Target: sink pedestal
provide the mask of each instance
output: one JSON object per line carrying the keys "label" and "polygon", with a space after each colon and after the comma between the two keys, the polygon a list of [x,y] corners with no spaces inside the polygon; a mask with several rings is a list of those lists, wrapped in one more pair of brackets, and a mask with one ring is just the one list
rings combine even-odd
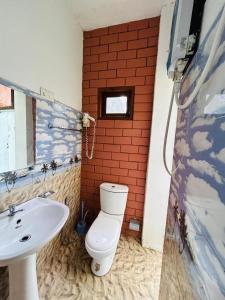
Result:
{"label": "sink pedestal", "polygon": [[9,264],[9,300],[39,300],[38,291],[37,281],[36,266],[36,253],[22,259]]}

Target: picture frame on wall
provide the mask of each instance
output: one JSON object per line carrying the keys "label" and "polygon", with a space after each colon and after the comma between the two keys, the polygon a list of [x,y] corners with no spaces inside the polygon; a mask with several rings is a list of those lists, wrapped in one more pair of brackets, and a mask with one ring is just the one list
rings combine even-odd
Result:
{"label": "picture frame on wall", "polygon": [[14,90],[6,86],[0,84],[0,110],[5,110],[14,109]]}

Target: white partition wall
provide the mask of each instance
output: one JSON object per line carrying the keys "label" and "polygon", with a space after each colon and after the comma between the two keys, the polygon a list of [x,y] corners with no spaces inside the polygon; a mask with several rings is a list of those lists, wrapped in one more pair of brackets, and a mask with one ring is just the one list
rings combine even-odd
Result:
{"label": "white partition wall", "polygon": [[[142,246],[150,248],[162,252],[164,240],[167,212],[170,184],[170,177],[166,172],[163,163],[163,143],[172,89],[173,84],[171,80],[168,79],[166,66],[169,49],[169,42],[174,3],[172,1],[168,1],[163,7],[161,12],[160,27],[158,50],[155,85],[151,137],[146,182],[144,216],[142,239]],[[168,165],[172,167],[172,162],[177,110],[174,104],[174,108],[172,113],[170,130],[168,139],[167,156]]]}

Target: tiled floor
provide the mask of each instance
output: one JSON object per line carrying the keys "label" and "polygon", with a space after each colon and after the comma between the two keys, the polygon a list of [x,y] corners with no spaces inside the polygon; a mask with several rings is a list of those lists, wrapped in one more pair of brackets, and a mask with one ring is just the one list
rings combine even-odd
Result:
{"label": "tiled floor", "polygon": [[158,299],[161,270],[162,255],[156,252],[142,248],[140,244],[134,238],[129,238],[121,237],[113,265],[110,272],[105,277],[97,277],[92,274],[90,268],[91,260],[84,247],[83,241],[74,236],[67,246],[62,246],[51,261],[46,260],[46,264],[39,272],[39,288],[41,300],[62,300],[66,299],[71,300],[79,299],[92,300],[102,299],[125,300],[143,300]]}

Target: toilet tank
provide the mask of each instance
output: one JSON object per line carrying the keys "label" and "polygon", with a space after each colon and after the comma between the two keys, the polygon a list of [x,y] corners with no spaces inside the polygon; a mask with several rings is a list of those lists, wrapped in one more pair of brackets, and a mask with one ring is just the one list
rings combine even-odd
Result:
{"label": "toilet tank", "polygon": [[100,196],[101,210],[105,212],[106,213],[116,215],[123,215],[125,211],[128,193],[128,186],[111,183],[102,183],[100,186]]}

